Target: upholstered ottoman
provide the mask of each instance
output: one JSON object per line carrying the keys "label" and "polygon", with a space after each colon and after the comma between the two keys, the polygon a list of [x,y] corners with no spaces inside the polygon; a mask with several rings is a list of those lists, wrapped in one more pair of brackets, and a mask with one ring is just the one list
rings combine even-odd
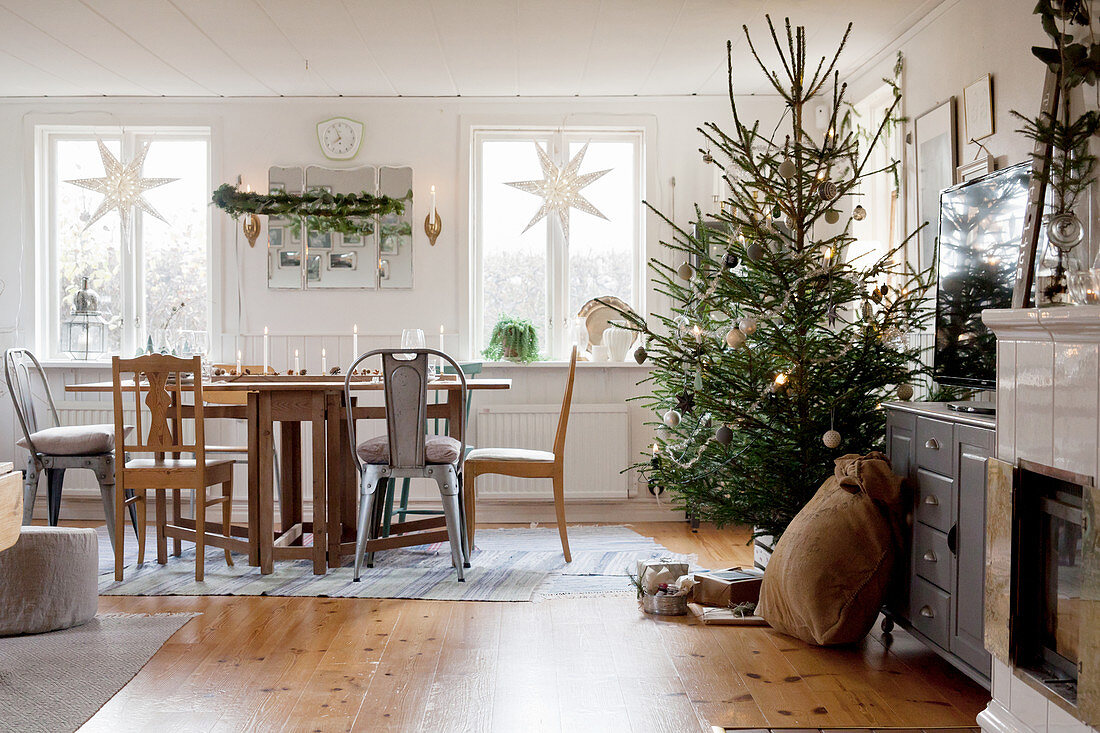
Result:
{"label": "upholstered ottoman", "polygon": [[85,623],[93,618],[97,612],[98,542],[96,530],[60,527],[23,526],[17,543],[0,553],[0,636],[45,632],[67,628]]}

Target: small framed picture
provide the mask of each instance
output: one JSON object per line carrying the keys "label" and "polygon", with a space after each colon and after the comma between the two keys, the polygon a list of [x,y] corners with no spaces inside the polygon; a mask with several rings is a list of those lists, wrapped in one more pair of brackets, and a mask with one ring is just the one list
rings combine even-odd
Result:
{"label": "small framed picture", "polygon": [[957,166],[956,171],[956,176],[958,183],[964,183],[974,180],[994,171],[994,160],[992,156],[986,154],[971,162]]}
{"label": "small framed picture", "polygon": [[281,251],[279,254],[279,266],[283,268],[301,268],[301,256],[299,251]]}
{"label": "small framed picture", "polygon": [[321,254],[310,254],[307,258],[306,268],[307,270],[307,281],[318,282],[321,280]]}
{"label": "small framed picture", "polygon": [[983,139],[994,134],[993,109],[991,76],[987,74],[964,88],[964,115],[966,135],[966,141],[974,141]]}
{"label": "small framed picture", "polygon": [[356,253],[352,252],[346,253],[330,253],[329,258],[329,269],[356,269],[357,259]]}
{"label": "small framed picture", "polygon": [[308,238],[308,249],[331,249],[332,245],[332,241],[331,234],[327,232],[323,232],[309,231]]}
{"label": "small framed picture", "polygon": [[283,246],[283,227],[277,227],[273,228],[269,227],[268,233],[269,243],[269,247],[276,248]]}

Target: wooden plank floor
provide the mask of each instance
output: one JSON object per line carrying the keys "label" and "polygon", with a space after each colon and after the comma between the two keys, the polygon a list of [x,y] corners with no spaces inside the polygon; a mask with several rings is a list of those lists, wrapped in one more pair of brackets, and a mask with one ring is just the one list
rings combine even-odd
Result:
{"label": "wooden plank floor", "polygon": [[[100,597],[100,612],[202,612],[187,624],[81,730],[114,733],[129,731],[706,731],[723,728],[847,728],[972,726],[988,695],[902,631],[885,638],[877,630],[859,646],[843,649],[816,649],[766,628],[705,627],[686,617],[669,619],[644,616],[631,598],[566,599],[536,603],[497,603],[269,597]],[[752,561],[745,531],[705,528],[693,535],[683,523],[635,524],[635,529],[677,552],[696,553],[703,566],[723,567]]]}

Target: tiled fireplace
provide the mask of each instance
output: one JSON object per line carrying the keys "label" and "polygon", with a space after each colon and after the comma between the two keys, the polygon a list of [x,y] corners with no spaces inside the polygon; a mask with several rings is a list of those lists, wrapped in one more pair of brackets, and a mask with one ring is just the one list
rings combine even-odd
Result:
{"label": "tiled fireplace", "polygon": [[978,721],[987,733],[1083,733],[1100,727],[1100,545],[1095,520],[1100,501],[1096,478],[1100,473],[1100,307],[1081,306],[1038,310],[985,311],[983,318],[997,336],[997,429],[996,458],[990,461],[987,506],[985,644],[993,656],[992,700]]}

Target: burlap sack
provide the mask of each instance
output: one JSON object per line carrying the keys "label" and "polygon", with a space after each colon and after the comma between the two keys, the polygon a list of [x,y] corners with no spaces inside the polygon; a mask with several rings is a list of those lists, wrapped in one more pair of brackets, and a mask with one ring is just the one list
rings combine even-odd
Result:
{"label": "burlap sack", "polygon": [[900,551],[905,509],[902,478],[892,472],[887,457],[874,451],[866,456],[851,454],[836,459],[834,476],[829,478],[793,520],[776,545],[765,572],[757,613],[777,630],[816,645],[832,645],[856,642],[865,636],[875,622],[889,584],[894,561]]}

